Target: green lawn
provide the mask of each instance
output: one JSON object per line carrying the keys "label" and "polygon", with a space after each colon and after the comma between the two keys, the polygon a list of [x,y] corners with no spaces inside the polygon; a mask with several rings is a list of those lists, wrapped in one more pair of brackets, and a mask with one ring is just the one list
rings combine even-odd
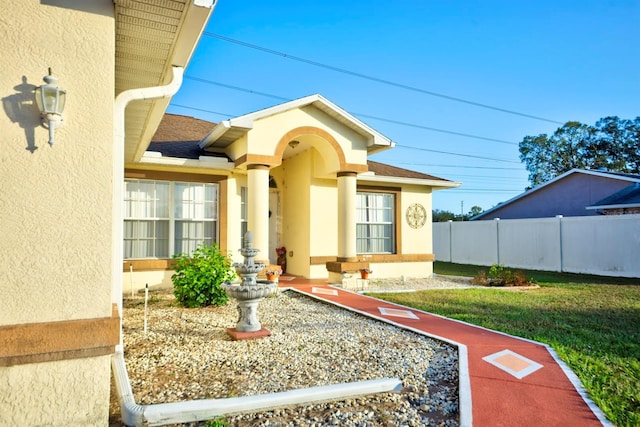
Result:
{"label": "green lawn", "polygon": [[[553,347],[560,357],[577,375],[593,400],[616,426],[640,426],[640,279],[607,278],[596,276],[534,271],[525,271],[541,287],[537,290],[507,291],[496,289],[435,290],[412,293],[380,294],[375,296],[382,299],[548,344]],[[472,276],[485,267],[469,266],[437,262],[434,268],[436,274],[447,275]]]}

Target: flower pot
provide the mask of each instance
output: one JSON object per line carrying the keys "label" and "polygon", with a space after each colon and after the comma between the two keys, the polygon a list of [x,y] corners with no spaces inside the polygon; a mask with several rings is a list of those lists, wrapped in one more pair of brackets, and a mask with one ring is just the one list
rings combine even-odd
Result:
{"label": "flower pot", "polygon": [[266,276],[267,280],[271,281],[275,281],[276,275],[274,274],[267,274]]}
{"label": "flower pot", "polygon": [[369,272],[364,271],[360,271],[361,278],[364,279],[368,279],[369,273]]}

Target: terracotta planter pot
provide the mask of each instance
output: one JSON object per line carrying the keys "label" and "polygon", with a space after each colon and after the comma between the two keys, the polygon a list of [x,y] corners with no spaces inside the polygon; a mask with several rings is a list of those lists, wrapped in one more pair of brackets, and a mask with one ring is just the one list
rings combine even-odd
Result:
{"label": "terracotta planter pot", "polygon": [[276,275],[274,274],[267,274],[266,276],[267,280],[271,281],[275,281]]}
{"label": "terracotta planter pot", "polygon": [[363,279],[368,279],[369,273],[370,272],[360,271],[361,277]]}

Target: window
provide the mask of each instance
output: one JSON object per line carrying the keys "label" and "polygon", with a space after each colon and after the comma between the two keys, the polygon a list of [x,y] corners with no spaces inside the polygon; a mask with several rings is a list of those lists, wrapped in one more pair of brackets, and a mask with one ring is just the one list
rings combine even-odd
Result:
{"label": "window", "polygon": [[153,258],[167,258],[176,253],[191,253],[201,242],[211,244],[217,241],[217,210],[218,186],[213,184],[161,181],[125,180],[125,189],[124,259]]}
{"label": "window", "polygon": [[390,193],[358,192],[356,198],[356,253],[394,253],[395,243],[395,195]]}

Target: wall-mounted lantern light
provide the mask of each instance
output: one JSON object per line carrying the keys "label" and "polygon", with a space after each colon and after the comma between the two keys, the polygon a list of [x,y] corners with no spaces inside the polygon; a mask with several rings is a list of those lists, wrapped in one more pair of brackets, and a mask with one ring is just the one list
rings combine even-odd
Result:
{"label": "wall-mounted lantern light", "polygon": [[54,140],[54,132],[56,128],[61,127],[63,119],[62,114],[65,106],[66,96],[66,91],[61,89],[57,85],[57,79],[51,73],[51,68],[49,68],[49,74],[43,78],[46,84],[35,89],[35,96],[37,105],[41,113],[42,125],[49,130],[49,144],[53,146]]}

